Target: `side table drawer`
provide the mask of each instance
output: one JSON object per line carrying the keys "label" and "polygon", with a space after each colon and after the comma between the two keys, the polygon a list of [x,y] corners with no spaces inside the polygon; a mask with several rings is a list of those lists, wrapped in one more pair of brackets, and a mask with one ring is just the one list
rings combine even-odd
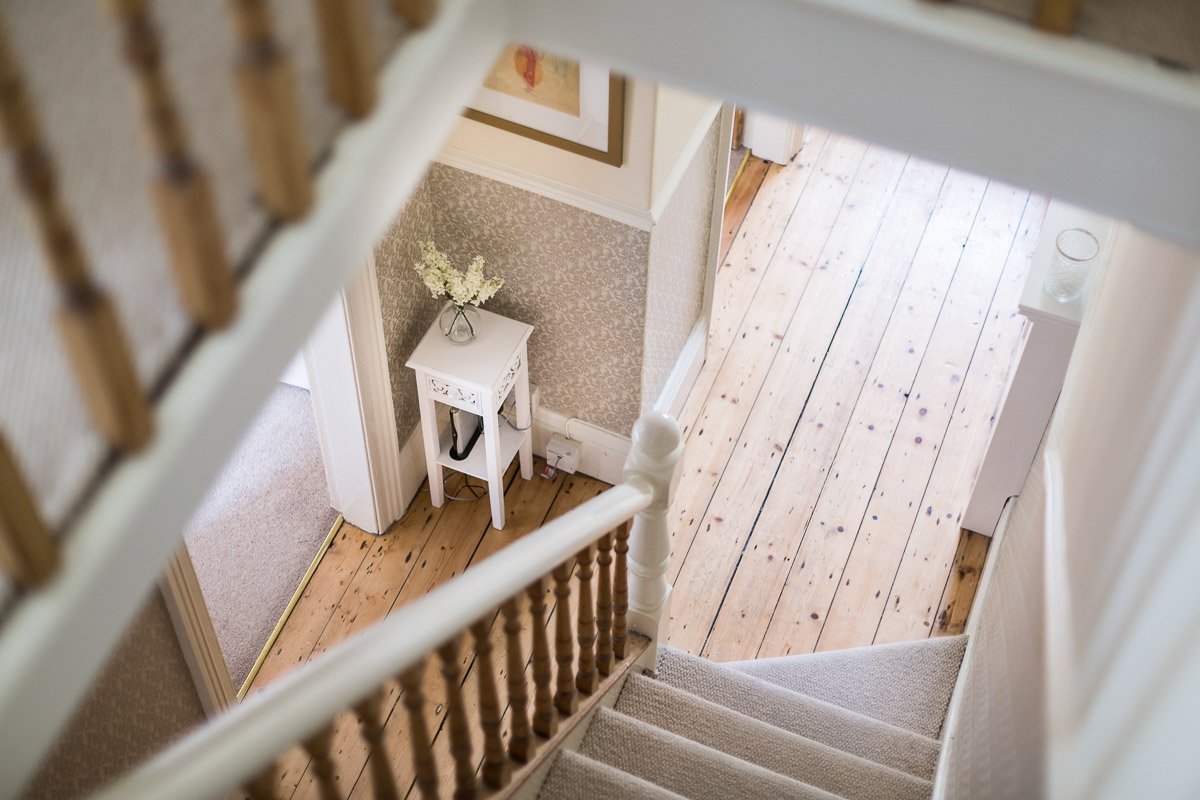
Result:
{"label": "side table drawer", "polygon": [[439,401],[457,408],[479,414],[483,414],[478,391],[465,387],[427,375],[429,394]]}

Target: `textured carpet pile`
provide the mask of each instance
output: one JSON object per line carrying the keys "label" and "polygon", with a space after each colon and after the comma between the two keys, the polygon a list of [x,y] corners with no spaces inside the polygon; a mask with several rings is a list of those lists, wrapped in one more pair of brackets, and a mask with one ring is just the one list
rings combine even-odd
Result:
{"label": "textured carpet pile", "polygon": [[601,797],[655,799],[673,797],[712,800],[752,797],[793,798],[809,800],[928,800],[941,743],[938,738],[965,647],[965,637],[950,637],[910,643],[720,665],[667,647],[660,655],[656,676],[630,675],[612,709],[600,708],[592,718],[577,750],[559,753],[538,796],[544,800]]}
{"label": "textured carpet pile", "polygon": [[280,383],[189,524],[184,537],[235,689],[244,681],[337,516],[331,508],[309,392]]}

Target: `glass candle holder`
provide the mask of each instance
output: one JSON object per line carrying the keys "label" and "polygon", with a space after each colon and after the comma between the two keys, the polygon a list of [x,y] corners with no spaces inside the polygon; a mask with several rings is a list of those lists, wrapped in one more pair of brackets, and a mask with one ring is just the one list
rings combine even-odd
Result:
{"label": "glass candle holder", "polygon": [[1065,303],[1078,298],[1082,293],[1087,279],[1090,267],[1099,253],[1099,242],[1091,232],[1081,228],[1072,228],[1061,231],[1056,238],[1056,248],[1049,265],[1043,284],[1044,292],[1057,301]]}

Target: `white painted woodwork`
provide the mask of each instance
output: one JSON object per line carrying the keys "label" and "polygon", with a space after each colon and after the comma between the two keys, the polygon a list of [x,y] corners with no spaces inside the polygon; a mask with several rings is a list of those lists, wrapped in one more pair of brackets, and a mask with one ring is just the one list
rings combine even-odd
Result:
{"label": "white painted woodwork", "polygon": [[[631,463],[629,483],[610,489],[507,546],[455,578],[390,614],[382,621],[310,660],[303,669],[293,671],[170,747],[96,796],[97,800],[170,797],[179,800],[201,800],[226,794],[260,771],[290,744],[311,736],[339,712],[350,707],[496,607],[625,521],[635,519],[630,558],[633,554],[642,511],[665,504],[673,465],[680,448],[677,423],[663,415],[644,417]],[[652,586],[631,570],[631,623],[633,597],[650,598]],[[665,508],[651,515],[661,518]]]}
{"label": "white painted woodwork", "polygon": [[625,466],[625,484],[641,487],[651,495],[652,501],[634,518],[630,533],[628,560],[629,582],[629,628],[651,639],[651,644],[638,662],[641,667],[652,670],[656,667],[660,647],[666,643],[670,616],[671,586],[667,577],[671,556],[668,516],[672,494],[679,477],[679,467],[683,446],[680,428],[675,419],[658,410],[640,417],[633,431],[633,448]]}
{"label": "white painted woodwork", "polygon": [[1195,797],[1200,788],[1200,763],[1194,758],[1194,711],[1200,707],[1200,655],[1195,634],[1200,628],[1200,606],[1195,603],[1195,576],[1200,568],[1200,508],[1197,504],[1196,476],[1200,474],[1200,430],[1195,417],[1200,395],[1200,253],[1161,241],[1131,226],[1122,226],[1103,282],[1089,303],[1050,435],[1047,462],[1046,560],[1049,729],[1049,798]]}
{"label": "white painted woodwork", "polygon": [[653,407],[655,409],[677,418],[704,363],[705,349],[707,339],[708,317],[702,317],[693,327]]}
{"label": "white painted woodwork", "polygon": [[1050,201],[1018,309],[1028,321],[1019,353],[995,422],[985,457],[975,478],[970,500],[961,523],[962,528],[992,536],[1006,501],[1020,492],[1059,395],[1087,300],[1087,292],[1070,302],[1059,302],[1044,292],[1043,283],[1054,257],[1058,232],[1079,226],[1095,234],[1101,248],[1089,272],[1088,285],[1098,285],[1111,254],[1116,224],[1109,218],[1057,201]]}
{"label": "white painted woodwork", "polygon": [[[709,355],[710,332],[715,324],[714,309],[718,308],[716,295],[718,284],[717,274],[721,267],[721,246],[725,220],[725,208],[727,191],[725,174],[728,168],[722,169],[719,162],[715,177],[718,186],[714,192],[709,235],[709,243],[701,317],[699,323],[703,325],[701,336],[699,363],[696,367],[696,374],[685,382],[687,387],[678,403],[670,403],[670,413],[678,419],[682,419],[683,405]],[[721,108],[719,134],[717,151],[719,159],[723,160],[731,152],[734,122],[735,106],[731,103],[725,103]],[[680,357],[680,362],[684,359],[691,345],[689,341]],[[666,386],[663,394],[659,399],[659,408],[665,397]],[[668,385],[675,376],[673,372]]]}
{"label": "white painted woodwork", "polygon": [[[405,364],[415,373],[432,506],[439,507],[444,503],[443,468],[449,468],[487,481],[494,528],[503,529],[505,521],[503,474],[514,457],[519,456],[522,479],[532,479],[532,408],[529,384],[527,341],[533,330],[531,326],[479,308],[480,320],[475,340],[464,344],[453,343],[443,334],[436,319]],[[482,417],[484,432],[465,460],[452,459],[450,427],[440,425],[437,410],[438,402]],[[500,417],[499,412],[510,392],[514,394],[515,427]]]}
{"label": "white painted woodwork", "polygon": [[803,144],[804,128],[802,124],[761,112],[746,110],[742,143],[755,156],[782,165],[789,163],[798,152]]}
{"label": "white painted woodwork", "polygon": [[181,544],[169,560],[160,583],[160,590],[199,698],[206,713],[211,716],[222,712],[237,703],[237,697],[191,560],[185,545]]}
{"label": "white painted woodwork", "polygon": [[306,365],[305,366],[304,355],[301,350],[295,354],[280,377],[280,382],[305,390],[310,390],[311,388]]}

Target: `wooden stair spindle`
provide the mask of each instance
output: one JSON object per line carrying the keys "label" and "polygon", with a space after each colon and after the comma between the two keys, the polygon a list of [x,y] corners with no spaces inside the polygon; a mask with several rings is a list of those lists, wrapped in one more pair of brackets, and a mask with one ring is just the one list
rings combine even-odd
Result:
{"label": "wooden stair spindle", "polygon": [[277,789],[277,764],[273,763],[245,784],[243,788],[247,795],[253,800],[277,800],[278,796]]}
{"label": "wooden stair spindle", "polygon": [[595,609],[591,584],[593,575],[593,555],[590,545],[577,555],[579,585],[577,639],[579,645],[578,666],[576,677],[576,686],[579,691],[589,695],[594,693],[598,685],[598,678],[595,662],[595,646],[597,637],[595,623]]}
{"label": "wooden stair spindle", "polygon": [[28,485],[21,474],[15,457],[4,437],[0,434],[0,569],[19,587],[29,589],[42,585],[55,571],[59,562],[57,543],[41,518]]}
{"label": "wooden stair spindle", "polygon": [[153,412],[146,393],[141,389],[134,360],[111,299],[92,279],[80,243],[59,196],[55,169],[42,140],[41,130],[6,37],[0,30],[0,122],[6,146],[13,159],[16,180],[38,233],[46,266],[58,291],[60,304],[56,319],[74,375],[94,424],[112,445],[125,452],[135,452],[149,442],[153,432]]}
{"label": "wooden stair spindle", "polygon": [[554,706],[552,685],[553,675],[547,628],[544,579],[539,579],[531,584],[526,591],[529,603],[532,643],[531,648],[532,672],[535,688],[532,724],[534,732],[543,738],[551,738],[557,731],[558,719]]}
{"label": "wooden stair spindle", "polygon": [[430,25],[436,17],[437,11],[437,0],[392,0],[392,7],[395,13],[403,19],[411,27],[415,29],[421,29]]}
{"label": "wooden stair spindle", "polygon": [[554,592],[556,598],[555,617],[555,657],[557,665],[556,691],[554,697],[554,706],[561,714],[570,716],[577,708],[578,699],[575,686],[573,640],[570,602],[570,580],[573,562],[566,562],[553,570]]}
{"label": "wooden stair spindle", "polygon": [[492,659],[493,646],[490,639],[491,621],[494,617],[490,616],[473,624],[470,629],[474,643],[475,659],[479,697],[480,724],[484,735],[484,756],[481,773],[484,784],[493,789],[503,788],[511,777],[511,765],[507,758],[501,730],[501,717],[502,709],[499,697],[497,677]]}
{"label": "wooden stair spindle", "polygon": [[237,87],[262,200],[269,211],[284,220],[293,221],[303,217],[312,205],[314,191],[294,74],[289,58],[272,33],[268,0],[231,0],[240,49],[236,70]]}
{"label": "wooden stair spindle", "polygon": [[449,730],[450,750],[455,763],[455,790],[453,796],[456,800],[469,800],[476,797],[478,789],[475,777],[475,763],[472,757],[472,745],[461,686],[462,681],[461,668],[459,664],[460,636],[456,636],[437,650],[441,663],[441,672],[444,680],[447,696],[446,704]]}
{"label": "wooden stair spindle", "polygon": [[518,763],[527,763],[533,755],[535,747],[528,711],[528,689],[525,674],[525,661],[521,645],[521,632],[520,611],[518,597],[514,597],[505,602],[502,607],[506,645],[506,664],[510,727],[509,756]]}
{"label": "wooden stair spindle", "polygon": [[217,214],[207,174],[189,148],[183,123],[175,104],[163,66],[161,40],[149,10],[150,0],[107,0],[113,14],[121,26],[125,57],[135,75],[146,137],[158,166],[152,182],[152,196],[169,250],[175,279],[183,306],[198,324],[210,329],[223,327],[233,319],[238,304],[235,278],[226,253],[224,236]]}
{"label": "wooden stair spindle", "polygon": [[354,120],[364,118],[373,110],[376,100],[375,52],[372,38],[369,0],[314,0],[324,61],[327,90],[332,101]]}
{"label": "wooden stair spindle", "polygon": [[302,747],[312,760],[311,766],[317,780],[321,800],[343,800],[337,785],[335,776],[336,768],[332,751],[332,743],[334,732],[333,724],[329,724],[316,734],[303,742]]}
{"label": "wooden stair spindle", "polygon": [[607,533],[597,542],[597,575],[596,626],[597,630],[596,651],[596,667],[601,676],[610,676],[614,664],[612,635],[613,619],[613,608],[612,585],[613,538],[611,533]]}
{"label": "wooden stair spindle", "polygon": [[628,625],[627,618],[629,593],[628,586],[628,558],[630,526],[628,522],[623,522],[617,529],[615,539],[615,555],[613,599],[614,616],[613,621],[613,652],[616,659],[624,659],[627,654],[628,634]]}
{"label": "wooden stair spindle", "polygon": [[404,672],[400,677],[400,683],[404,693],[404,704],[408,714],[410,741],[416,784],[425,800],[435,800],[438,796],[438,779],[432,749],[428,725],[425,717],[423,683],[425,665],[423,661]]}
{"label": "wooden stair spindle", "polygon": [[380,708],[387,695],[382,689],[373,693],[356,705],[355,709],[360,718],[360,733],[369,750],[368,763],[375,800],[399,800],[400,795],[397,789],[386,749],[383,743],[383,720]]}
{"label": "wooden stair spindle", "polygon": [[1075,29],[1082,0],[1039,0],[1034,12],[1033,25],[1040,30],[1065,35],[1073,33]]}

